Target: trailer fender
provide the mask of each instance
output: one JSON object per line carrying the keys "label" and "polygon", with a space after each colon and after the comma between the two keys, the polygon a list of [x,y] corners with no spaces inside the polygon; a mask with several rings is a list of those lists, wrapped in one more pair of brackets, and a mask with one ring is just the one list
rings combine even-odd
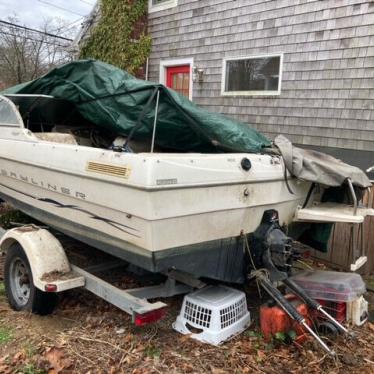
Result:
{"label": "trailer fender", "polygon": [[[29,262],[33,277],[34,286],[43,291],[44,291],[47,284],[52,282],[47,275],[61,275],[71,273],[71,268],[64,250],[60,242],[48,231],[33,225],[10,229],[4,234],[0,241],[0,252],[6,252],[13,244],[18,243],[23,249]],[[65,286],[57,290],[57,292],[66,289]],[[51,283],[57,283],[54,281]]]}

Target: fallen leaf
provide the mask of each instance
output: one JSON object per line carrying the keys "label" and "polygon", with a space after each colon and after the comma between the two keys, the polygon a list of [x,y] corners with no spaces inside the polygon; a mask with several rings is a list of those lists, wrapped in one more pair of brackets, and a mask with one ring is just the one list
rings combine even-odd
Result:
{"label": "fallen leaf", "polygon": [[226,374],[229,373],[225,370],[213,367],[211,367],[211,373],[214,374]]}
{"label": "fallen leaf", "polygon": [[264,359],[266,357],[266,353],[264,351],[260,350],[257,351],[257,356],[262,359]]}
{"label": "fallen leaf", "polygon": [[192,334],[186,334],[181,336],[180,335],[179,340],[182,344],[183,343],[191,339]]}
{"label": "fallen leaf", "polygon": [[24,360],[25,359],[25,355],[23,351],[19,351],[21,352],[17,352],[13,357],[12,362],[13,365],[17,365],[19,362]]}
{"label": "fallen leaf", "polygon": [[1,365],[0,368],[0,373],[11,373],[11,370],[9,366],[7,365]]}
{"label": "fallen leaf", "polygon": [[253,347],[251,341],[243,341],[243,342],[240,348],[242,352],[242,353],[249,354],[253,351]]}
{"label": "fallen leaf", "polygon": [[9,355],[8,354],[0,358],[0,362],[1,364],[9,360]]}
{"label": "fallen leaf", "polygon": [[195,370],[194,369],[193,365],[192,365],[188,363],[184,363],[182,366],[183,372],[186,373],[191,373]]}
{"label": "fallen leaf", "polygon": [[45,357],[51,366],[49,372],[48,370],[48,374],[58,374],[62,372],[62,370],[69,368],[72,365],[70,361],[64,357],[64,353],[62,349],[57,347],[53,347],[46,350]]}

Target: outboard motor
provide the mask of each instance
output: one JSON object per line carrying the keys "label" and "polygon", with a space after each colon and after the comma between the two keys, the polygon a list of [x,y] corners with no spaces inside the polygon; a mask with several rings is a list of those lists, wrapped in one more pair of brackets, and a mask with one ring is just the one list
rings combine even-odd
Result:
{"label": "outboard motor", "polygon": [[265,268],[270,272],[270,281],[281,281],[287,278],[291,269],[292,264],[295,259],[299,257],[299,253],[295,251],[292,245],[292,239],[287,236],[282,230],[279,224],[279,216],[276,210],[271,209],[264,212],[264,214],[260,225],[253,234],[252,239],[251,251],[255,269]]}

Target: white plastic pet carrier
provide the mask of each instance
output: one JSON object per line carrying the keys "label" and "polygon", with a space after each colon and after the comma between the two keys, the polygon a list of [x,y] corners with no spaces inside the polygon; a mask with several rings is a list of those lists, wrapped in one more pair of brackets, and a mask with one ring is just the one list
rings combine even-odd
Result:
{"label": "white plastic pet carrier", "polygon": [[251,320],[247,305],[245,293],[225,286],[209,286],[185,296],[181,311],[172,327],[177,331],[183,334],[190,334],[192,338],[214,345],[218,345],[245,330],[250,324]]}

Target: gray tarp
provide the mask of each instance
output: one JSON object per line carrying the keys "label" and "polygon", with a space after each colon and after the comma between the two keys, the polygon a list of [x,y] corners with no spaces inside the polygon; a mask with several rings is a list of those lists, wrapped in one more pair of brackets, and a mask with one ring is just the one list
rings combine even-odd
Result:
{"label": "gray tarp", "polygon": [[303,149],[293,146],[291,142],[282,135],[276,137],[274,144],[279,149],[288,171],[294,176],[300,179],[312,182],[326,186],[338,187],[343,185],[347,178],[350,178],[353,184],[358,187],[363,188],[371,186],[370,180],[362,170],[356,167],[347,164],[329,155],[319,152],[311,150]]}

